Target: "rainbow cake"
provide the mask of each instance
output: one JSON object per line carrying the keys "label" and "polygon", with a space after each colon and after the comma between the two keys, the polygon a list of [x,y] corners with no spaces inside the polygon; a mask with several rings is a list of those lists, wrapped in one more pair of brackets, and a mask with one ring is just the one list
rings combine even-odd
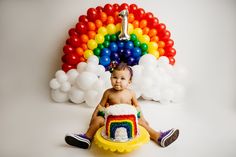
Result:
{"label": "rainbow cake", "polygon": [[124,142],[129,141],[135,138],[138,134],[138,126],[137,111],[135,107],[131,105],[125,104],[117,104],[107,107],[105,110],[105,126],[103,131],[102,134],[103,137],[109,140],[117,142]]}

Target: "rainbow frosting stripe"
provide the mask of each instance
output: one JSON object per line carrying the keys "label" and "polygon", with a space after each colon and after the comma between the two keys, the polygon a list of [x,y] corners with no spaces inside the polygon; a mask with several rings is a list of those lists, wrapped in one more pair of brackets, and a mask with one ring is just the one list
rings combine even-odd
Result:
{"label": "rainbow frosting stripe", "polygon": [[114,139],[115,139],[115,133],[117,129],[122,127],[126,129],[127,133],[128,139],[130,139],[134,138],[137,134],[137,130],[136,115],[110,115],[107,117],[106,126],[106,134],[109,138]]}

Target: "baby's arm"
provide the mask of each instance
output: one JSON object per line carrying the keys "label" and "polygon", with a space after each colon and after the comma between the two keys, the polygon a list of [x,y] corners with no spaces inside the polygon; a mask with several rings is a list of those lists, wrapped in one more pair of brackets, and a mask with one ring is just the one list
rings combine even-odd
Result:
{"label": "baby's arm", "polygon": [[104,108],[106,104],[108,99],[109,93],[109,89],[107,89],[104,93],[102,98],[100,102],[97,106],[92,115],[92,119],[97,116],[97,115],[99,111],[103,106]]}

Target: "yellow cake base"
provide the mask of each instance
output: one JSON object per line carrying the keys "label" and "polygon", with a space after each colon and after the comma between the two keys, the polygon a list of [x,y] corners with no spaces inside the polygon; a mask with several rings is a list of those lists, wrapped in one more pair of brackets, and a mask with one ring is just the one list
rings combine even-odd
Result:
{"label": "yellow cake base", "polygon": [[98,144],[98,147],[105,149],[103,150],[108,150],[112,152],[114,152],[125,153],[130,152],[136,149],[142,145],[148,142],[150,138],[148,133],[144,127],[138,126],[139,128],[139,133],[140,135],[133,139],[133,140],[125,142],[114,142],[106,139],[101,135],[102,131],[104,128],[104,126],[97,131],[94,137],[94,141],[97,146]]}

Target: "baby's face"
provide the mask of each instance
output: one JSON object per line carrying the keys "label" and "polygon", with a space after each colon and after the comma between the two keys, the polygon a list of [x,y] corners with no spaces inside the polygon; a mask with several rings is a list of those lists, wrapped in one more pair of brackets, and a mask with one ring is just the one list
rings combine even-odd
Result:
{"label": "baby's face", "polygon": [[130,72],[126,69],[124,70],[116,70],[112,73],[111,78],[111,83],[114,89],[117,90],[121,90],[126,89],[131,82],[130,77]]}

